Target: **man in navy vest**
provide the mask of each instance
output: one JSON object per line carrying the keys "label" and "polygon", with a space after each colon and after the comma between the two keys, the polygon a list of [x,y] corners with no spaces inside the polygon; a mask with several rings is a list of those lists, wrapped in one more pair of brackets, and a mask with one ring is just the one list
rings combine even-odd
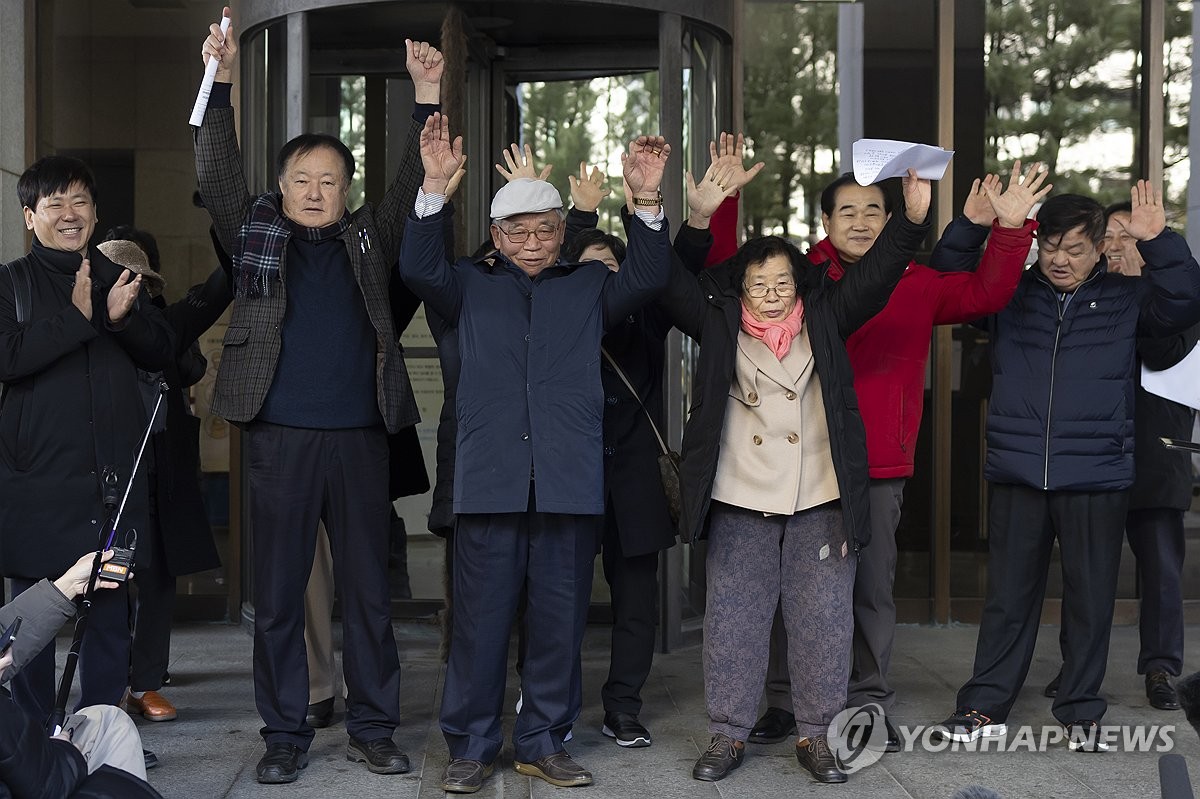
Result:
{"label": "man in navy vest", "polygon": [[1166,228],[1162,196],[1145,180],[1131,190],[1132,208],[1126,227],[1149,267],[1142,279],[1108,272],[1102,259],[1106,224],[1104,209],[1091,198],[1066,194],[1049,199],[1038,212],[1038,264],[1025,273],[1009,306],[990,320],[994,382],[987,424],[986,480],[990,481],[988,590],[971,678],[958,693],[956,712],[939,726],[944,737],[963,742],[1007,733],[1007,717],[1026,677],[1034,648],[1054,539],[1059,541],[1063,574],[1063,672],[1052,712],[1066,727],[1070,750],[1096,752],[1108,748],[1098,724],[1108,706],[1099,692],[1105,671],[1128,496],[1133,477],[1136,342],[1139,335],[1160,336],[1180,331],[1200,319],[1200,269],[1182,237]]}

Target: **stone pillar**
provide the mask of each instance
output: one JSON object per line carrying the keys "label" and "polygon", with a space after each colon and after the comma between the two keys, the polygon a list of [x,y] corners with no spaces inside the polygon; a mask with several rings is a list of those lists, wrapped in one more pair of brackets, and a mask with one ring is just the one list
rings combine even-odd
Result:
{"label": "stone pillar", "polygon": [[0,18],[5,21],[0,27],[0,73],[4,78],[0,83],[0,262],[6,262],[20,256],[26,249],[25,228],[21,207],[16,194],[17,180],[26,167],[26,25],[32,23],[32,13],[25,0],[0,0]]}

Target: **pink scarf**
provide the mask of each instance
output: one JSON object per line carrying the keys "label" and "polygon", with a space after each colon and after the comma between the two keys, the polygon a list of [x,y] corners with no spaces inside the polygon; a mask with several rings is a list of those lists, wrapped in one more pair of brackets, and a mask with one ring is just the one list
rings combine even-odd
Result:
{"label": "pink scarf", "polygon": [[741,328],[747,333],[763,342],[780,361],[788,353],[793,338],[800,332],[803,322],[804,312],[802,300],[797,296],[795,306],[788,316],[780,321],[761,322],[753,317],[743,300],[741,314]]}

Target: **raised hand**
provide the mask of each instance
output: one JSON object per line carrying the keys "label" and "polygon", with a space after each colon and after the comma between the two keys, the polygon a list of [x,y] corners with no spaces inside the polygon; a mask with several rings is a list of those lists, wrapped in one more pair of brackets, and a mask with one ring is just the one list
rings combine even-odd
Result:
{"label": "raised hand", "polygon": [[652,196],[657,196],[671,147],[662,136],[650,136],[642,135],[630,142],[629,152],[622,155],[623,176],[628,183],[635,199],[646,199]]}
{"label": "raised hand", "polygon": [[914,224],[919,224],[924,221],[929,209],[931,201],[931,180],[919,178],[915,170],[909,167],[906,175],[901,178],[906,217]]}
{"label": "raised hand", "polygon": [[441,52],[427,42],[417,42],[405,39],[406,55],[406,68],[414,84],[415,102],[425,104],[435,104],[440,102],[440,84],[444,67],[444,60]]}
{"label": "raised hand", "polygon": [[758,162],[748,170],[744,168],[745,152],[744,136],[740,132],[735,137],[732,133],[720,132],[718,142],[709,142],[711,165],[726,168],[725,188],[732,188],[733,194],[753,180],[765,166],[765,162]]}
{"label": "raised hand", "polygon": [[422,187],[426,194],[446,194],[452,180],[458,171],[464,167],[466,158],[462,151],[462,137],[458,136],[451,142],[448,116],[435,112],[426,121],[420,136],[420,150],[425,176]]}
{"label": "raised hand", "polygon": [[136,300],[142,284],[142,277],[138,275],[130,278],[133,273],[125,269],[109,291],[107,300],[108,318],[110,322],[118,322],[126,316]]}
{"label": "raised hand", "polygon": [[72,302],[87,320],[91,321],[93,312],[92,299],[92,282],[90,274],[90,259],[84,258],[76,275],[72,291]]}
{"label": "raised hand", "polygon": [[531,146],[527,144],[522,148],[513,142],[508,148],[502,151],[502,155],[507,166],[507,170],[498,163],[494,165],[497,171],[508,182],[521,178],[540,180],[546,180],[552,171],[554,165],[546,165],[539,171],[534,163]]}
{"label": "raised hand", "polygon": [[[214,81],[228,83],[232,82],[238,51],[236,34],[232,21],[226,33],[222,34],[219,23],[210,24],[209,34],[202,46],[202,61],[206,67],[210,58],[217,58],[219,62]],[[232,18],[232,10],[228,7],[223,7],[222,16]]]}
{"label": "raised hand", "polygon": [[1023,226],[1033,206],[1048,194],[1053,187],[1053,184],[1042,185],[1049,173],[1042,163],[1034,163],[1022,177],[1020,170],[1022,163],[1018,159],[1013,165],[1007,187],[1002,194],[989,186],[985,190],[998,222],[1002,227],[1019,228]]}
{"label": "raised hand", "polygon": [[1002,183],[998,175],[988,173],[982,180],[977,178],[973,182],[963,207],[963,215],[973,224],[983,226],[990,226],[995,217],[994,211],[985,189],[989,187],[993,189],[998,193],[1002,187]]}
{"label": "raised hand", "polygon": [[722,163],[715,161],[708,169],[699,183],[695,181],[690,171],[685,171],[686,198],[689,210],[688,225],[702,229],[707,228],[711,217],[726,198],[733,195],[737,190],[733,182],[736,171],[741,169],[740,161],[736,164]]}
{"label": "raised hand", "polygon": [[572,205],[579,210],[590,213],[596,211],[601,201],[606,197],[610,195],[612,190],[606,186],[607,176],[597,167],[593,167],[589,173],[586,162],[580,162],[579,177],[568,175]]}
{"label": "raised hand", "polygon": [[1166,228],[1165,208],[1161,191],[1156,189],[1148,180],[1139,180],[1131,189],[1131,212],[1129,222],[1124,225],[1126,231],[1137,240],[1144,241],[1154,238]]}

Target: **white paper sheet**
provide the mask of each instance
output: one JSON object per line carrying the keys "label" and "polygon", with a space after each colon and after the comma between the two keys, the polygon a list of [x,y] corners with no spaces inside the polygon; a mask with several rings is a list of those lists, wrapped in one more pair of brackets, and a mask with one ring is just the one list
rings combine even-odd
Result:
{"label": "white paper sheet", "polygon": [[853,172],[856,180],[860,185],[867,186],[885,179],[905,175],[910,167],[915,169],[920,179],[941,180],[954,152],[935,146],[894,140],[874,139],[861,139],[853,143]]}
{"label": "white paper sheet", "polygon": [[1192,408],[1200,409],[1200,346],[1197,346],[1181,361],[1171,368],[1160,371],[1149,370],[1143,366],[1141,372],[1142,386],[1149,392]]}

